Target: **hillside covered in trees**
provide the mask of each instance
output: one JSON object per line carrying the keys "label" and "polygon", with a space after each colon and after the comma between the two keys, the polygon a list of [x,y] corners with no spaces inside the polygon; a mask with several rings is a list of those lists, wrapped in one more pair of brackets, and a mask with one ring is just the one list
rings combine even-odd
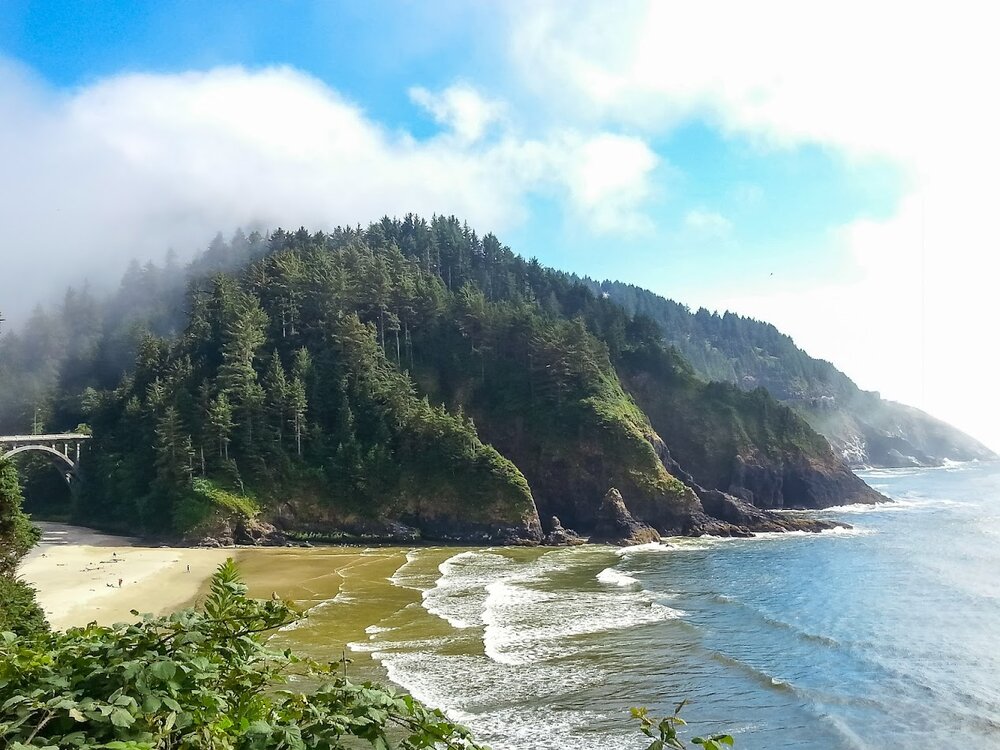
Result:
{"label": "hillside covered in trees", "polygon": [[597,281],[569,276],[623,306],[629,313],[647,316],[658,324],[667,343],[679,351],[702,379],[730,383],[748,391],[761,387],[792,408],[828,439],[840,455],[853,465],[891,467],[940,465],[944,461],[994,460],[998,457],[985,446],[951,426],[913,407],[882,399],[878,393],[864,391],[829,362],[813,358],[796,346],[793,340],[772,325],[729,312],[719,315],[702,308],[694,312],[685,306],[644,289],[615,281]]}
{"label": "hillside covered in trees", "polygon": [[153,534],[198,536],[210,532],[252,541],[273,530],[309,537],[421,538],[536,543],[549,529],[552,515],[584,533],[594,529],[603,496],[614,486],[639,520],[665,533],[745,533],[748,528],[784,528],[793,522],[766,509],[817,507],[882,499],[853,474],[801,417],[766,393],[701,380],[648,316],[635,315],[569,277],[518,257],[491,235],[481,237],[455,219],[407,217],[323,234],[306,232],[219,236],[193,264],[131,267],[116,294],[102,301],[86,291],[70,291],[58,312],[38,311],[24,330],[0,342],[0,427],[5,430],[64,429],[85,423],[94,431],[83,492],[67,512],[78,520]]}

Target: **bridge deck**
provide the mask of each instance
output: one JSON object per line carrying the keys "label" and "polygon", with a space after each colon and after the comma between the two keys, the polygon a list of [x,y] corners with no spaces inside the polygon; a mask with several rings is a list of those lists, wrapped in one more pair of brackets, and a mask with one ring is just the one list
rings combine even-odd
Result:
{"label": "bridge deck", "polygon": [[63,433],[61,434],[14,435],[12,436],[0,436],[0,445],[7,444],[36,443],[46,443],[67,441],[86,440],[92,439],[90,435],[81,433]]}

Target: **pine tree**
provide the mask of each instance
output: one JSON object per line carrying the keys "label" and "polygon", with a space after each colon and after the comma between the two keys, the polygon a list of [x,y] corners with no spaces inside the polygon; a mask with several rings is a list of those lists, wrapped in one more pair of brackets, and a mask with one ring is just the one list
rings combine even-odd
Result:
{"label": "pine tree", "polygon": [[219,447],[219,457],[225,461],[229,462],[229,450],[230,436],[234,426],[232,408],[225,393],[220,393],[211,403],[208,415],[208,419],[212,432]]}
{"label": "pine tree", "polygon": [[164,493],[172,495],[190,483],[193,474],[192,463],[194,452],[190,435],[185,432],[179,413],[175,407],[168,405],[156,425],[156,470],[157,482]]}
{"label": "pine tree", "polygon": [[302,436],[305,425],[305,417],[307,406],[306,390],[303,381],[296,377],[291,382],[286,391],[287,410],[289,415],[289,421],[295,436],[297,456],[302,457]]}

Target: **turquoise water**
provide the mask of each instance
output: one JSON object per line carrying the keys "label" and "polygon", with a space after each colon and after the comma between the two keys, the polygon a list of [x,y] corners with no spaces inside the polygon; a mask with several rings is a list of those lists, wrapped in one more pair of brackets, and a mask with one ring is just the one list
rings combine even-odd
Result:
{"label": "turquoise water", "polygon": [[1000,747],[1000,465],[868,473],[866,480],[898,501],[885,507],[832,509],[820,515],[854,524],[850,531],[817,535],[768,535],[749,540],[687,539],[623,551],[602,547],[549,550],[413,550],[391,577],[390,584],[414,596],[380,617],[351,648],[371,655],[390,678],[468,725],[496,748],[515,750],[568,747],[597,750],[642,747],[627,710],[637,704],[663,713],[683,697],[690,702],[683,712],[693,732],[730,731],[741,748]]}

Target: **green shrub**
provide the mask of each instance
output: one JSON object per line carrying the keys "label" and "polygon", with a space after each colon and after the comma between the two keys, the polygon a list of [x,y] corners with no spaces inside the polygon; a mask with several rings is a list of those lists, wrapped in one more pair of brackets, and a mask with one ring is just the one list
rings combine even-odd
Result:
{"label": "green shrub", "polygon": [[[377,748],[479,748],[464,728],[450,723],[440,711],[427,709],[412,698],[374,684],[354,685],[338,674],[339,664],[324,665],[266,647],[266,634],[300,617],[285,602],[250,600],[231,559],[216,572],[204,606],[159,619],[148,616],[136,623],[101,627],[96,625],[21,638],[10,632],[0,634],[0,746],[14,750],[48,747],[111,748],[118,750],[151,750],[159,748],[267,750],[286,748],[337,750],[367,744]],[[276,689],[293,681],[310,691]]]}
{"label": "green shrub", "polygon": [[0,576],[0,631],[9,631],[21,636],[27,636],[47,629],[47,624],[43,612],[36,602],[34,589],[23,581],[6,576]]}

